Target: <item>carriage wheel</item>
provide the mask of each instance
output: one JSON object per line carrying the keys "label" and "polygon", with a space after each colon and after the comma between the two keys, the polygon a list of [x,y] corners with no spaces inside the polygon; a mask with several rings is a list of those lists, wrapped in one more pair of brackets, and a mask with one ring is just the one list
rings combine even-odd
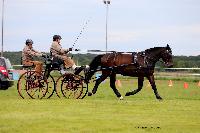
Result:
{"label": "carriage wheel", "polygon": [[78,99],[81,95],[83,92],[83,81],[80,76],[79,76],[72,74],[68,73],[68,74],[63,75],[63,79],[61,83],[61,91],[64,97],[71,99]]}
{"label": "carriage wheel", "polygon": [[41,99],[45,96],[48,91],[48,83],[46,79],[45,79],[43,75],[39,76],[40,77],[36,76],[36,72],[35,72],[31,74],[28,78],[26,82],[27,82],[27,90],[26,90],[28,95],[33,99],[37,99],[35,98]]}
{"label": "carriage wheel", "polygon": [[[50,98],[53,94],[55,90],[55,82],[52,76],[50,74],[46,82],[45,83],[46,84],[48,84],[48,89],[46,88],[37,88],[39,89],[35,88],[33,90],[34,82],[34,77],[35,79],[34,75],[35,71],[28,71],[21,75],[18,81],[17,86],[18,93],[23,99],[26,98],[30,97],[33,98],[40,98],[40,99],[44,97],[47,98]],[[44,80],[40,80],[40,84],[43,84]],[[38,94],[34,94],[34,91],[38,92],[36,93]],[[41,85],[39,86],[42,87]],[[31,87],[32,85],[32,89]],[[44,93],[44,96],[43,95]]]}
{"label": "carriage wheel", "polygon": [[48,89],[44,97],[45,98],[49,98],[53,95],[55,90],[56,90],[55,87],[55,83],[54,79],[50,74],[47,80],[48,88]]}
{"label": "carriage wheel", "polygon": [[35,72],[33,71],[29,71],[24,73],[20,76],[20,77],[18,81],[17,86],[18,93],[24,100],[24,98],[28,98],[29,96],[27,93],[27,80],[29,79],[30,75],[31,75]]}
{"label": "carriage wheel", "polygon": [[32,99],[39,98],[39,99],[43,98],[46,94],[48,90],[48,85],[46,79],[45,81],[43,76],[38,77],[36,76],[36,72],[32,71],[28,71],[21,75],[21,76],[18,81],[17,87],[19,95],[23,98],[27,98],[28,96],[32,98]]}

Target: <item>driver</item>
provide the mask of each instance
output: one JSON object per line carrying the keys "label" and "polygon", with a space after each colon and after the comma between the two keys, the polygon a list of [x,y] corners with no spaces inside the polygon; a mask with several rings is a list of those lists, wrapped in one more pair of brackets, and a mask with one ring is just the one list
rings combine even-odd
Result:
{"label": "driver", "polygon": [[33,41],[31,39],[27,39],[25,43],[26,44],[24,48],[23,47],[22,56],[22,64],[28,66],[35,66],[35,71],[37,76],[40,76],[41,75],[43,63],[39,61],[35,61],[33,60],[33,56],[46,56],[40,52],[37,51],[33,49],[33,45],[32,47]]}
{"label": "driver", "polygon": [[54,35],[53,37],[53,41],[51,46],[50,48],[50,52],[53,57],[56,57],[64,61],[64,64],[65,68],[70,68],[70,67],[74,70],[76,75],[80,73],[84,68],[79,66],[76,66],[76,65],[73,60],[69,57],[67,55],[71,50],[72,52],[72,48],[67,49],[63,49],[61,45],[61,39],[62,39],[60,35]]}

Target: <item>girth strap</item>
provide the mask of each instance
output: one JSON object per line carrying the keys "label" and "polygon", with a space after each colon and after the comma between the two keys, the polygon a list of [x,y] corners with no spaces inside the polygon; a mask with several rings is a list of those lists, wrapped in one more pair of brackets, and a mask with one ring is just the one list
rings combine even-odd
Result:
{"label": "girth strap", "polygon": [[132,63],[137,64],[138,64],[138,54],[137,56],[138,53],[137,52],[133,52],[132,55],[133,59],[132,57]]}

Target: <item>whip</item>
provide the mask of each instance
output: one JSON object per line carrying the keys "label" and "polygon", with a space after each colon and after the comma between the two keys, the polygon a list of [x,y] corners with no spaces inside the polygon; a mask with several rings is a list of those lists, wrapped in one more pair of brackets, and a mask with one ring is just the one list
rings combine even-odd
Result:
{"label": "whip", "polygon": [[[78,40],[81,36],[87,25],[90,21],[90,19],[88,19],[83,26],[83,27],[78,35],[75,40],[72,46],[72,50],[73,49]],[[74,50],[77,51],[79,51],[79,49]]]}

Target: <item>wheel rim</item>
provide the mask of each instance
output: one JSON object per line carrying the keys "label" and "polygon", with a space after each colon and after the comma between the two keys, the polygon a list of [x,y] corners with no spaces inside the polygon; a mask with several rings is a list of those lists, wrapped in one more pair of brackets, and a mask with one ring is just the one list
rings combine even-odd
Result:
{"label": "wheel rim", "polygon": [[20,96],[20,97],[24,99],[24,98],[28,98],[31,97],[27,94],[27,90],[26,92],[28,85],[27,87],[27,82],[26,81],[28,77],[34,73],[34,71],[30,71],[23,73],[20,77],[18,81],[17,86],[18,93]]}
{"label": "wheel rim", "polygon": [[65,74],[67,75],[62,75],[64,76],[61,84],[61,91],[64,97],[71,99],[78,99],[81,95],[83,91],[83,81],[79,76],[72,74]]}
{"label": "wheel rim", "polygon": [[26,86],[27,90],[26,90],[28,95],[33,99],[42,99],[46,94],[48,90],[48,85],[47,80],[45,80],[43,75],[42,75],[39,77],[36,76],[36,72],[35,72],[31,74],[26,81],[27,87]]}

